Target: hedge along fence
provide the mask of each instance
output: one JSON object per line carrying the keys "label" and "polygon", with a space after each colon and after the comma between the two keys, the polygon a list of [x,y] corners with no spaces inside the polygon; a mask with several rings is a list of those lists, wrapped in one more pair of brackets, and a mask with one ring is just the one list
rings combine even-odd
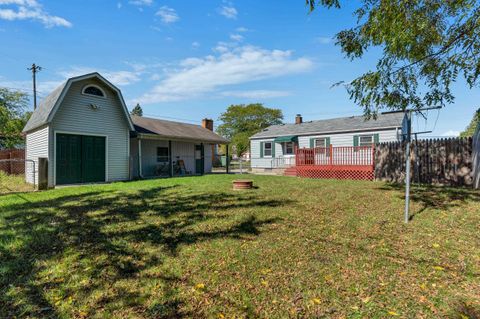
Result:
{"label": "hedge along fence", "polygon": [[[411,146],[411,182],[416,183],[451,186],[469,186],[473,185],[473,172],[472,157],[473,153],[472,138],[448,138],[446,139],[433,139],[412,141]],[[392,143],[382,143],[377,145],[375,151],[375,178],[379,180],[399,183],[403,183],[405,179],[406,154],[405,153],[406,144],[401,142],[394,142]]]}
{"label": "hedge along fence", "polygon": [[21,149],[10,149],[8,150],[0,150],[0,170],[7,174],[12,174],[16,175],[25,173],[25,162],[19,160],[25,160],[25,150]]}

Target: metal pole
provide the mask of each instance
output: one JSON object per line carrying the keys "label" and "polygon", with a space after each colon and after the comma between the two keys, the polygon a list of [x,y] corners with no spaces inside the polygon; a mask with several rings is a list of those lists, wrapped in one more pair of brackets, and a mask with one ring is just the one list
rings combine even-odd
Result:
{"label": "metal pole", "polygon": [[226,173],[229,174],[229,146],[230,145],[226,144]]}
{"label": "metal pole", "polygon": [[409,112],[407,113],[408,125],[407,140],[406,149],[406,176],[405,181],[406,185],[405,202],[405,211],[404,222],[407,223],[409,222],[409,213],[410,191],[410,165],[411,167],[410,158],[410,142],[411,138],[410,133],[411,117],[410,119],[411,113]]}
{"label": "metal pole", "polygon": [[407,141],[406,150],[406,184],[405,205],[405,223],[408,223],[409,219],[409,211],[410,191],[410,141]]}

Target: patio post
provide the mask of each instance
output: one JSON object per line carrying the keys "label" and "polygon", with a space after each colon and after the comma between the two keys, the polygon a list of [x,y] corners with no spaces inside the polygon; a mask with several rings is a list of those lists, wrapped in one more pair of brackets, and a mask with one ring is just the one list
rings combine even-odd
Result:
{"label": "patio post", "polygon": [[172,141],[170,140],[168,141],[168,145],[169,163],[169,176],[172,177],[173,177],[173,170],[172,153]]}
{"label": "patio post", "polygon": [[140,135],[138,138],[138,161],[139,177],[142,178],[143,178],[142,169],[142,146]]}
{"label": "patio post", "polygon": [[226,173],[228,174],[230,170],[229,167],[229,146],[230,145],[226,144]]}

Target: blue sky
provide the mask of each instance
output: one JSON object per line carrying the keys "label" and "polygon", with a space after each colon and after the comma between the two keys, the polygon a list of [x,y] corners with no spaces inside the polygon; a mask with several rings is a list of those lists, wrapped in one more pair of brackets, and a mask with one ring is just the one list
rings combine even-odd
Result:
{"label": "blue sky", "polygon": [[[229,104],[260,102],[283,110],[286,122],[292,122],[296,113],[301,113],[305,120],[311,120],[362,114],[342,87],[330,88],[333,83],[350,80],[374,67],[379,50],[372,50],[362,60],[350,61],[344,57],[332,39],[336,32],[353,25],[354,1],[340,10],[321,9],[309,15],[303,0],[294,1],[222,0],[185,1],[139,0],[103,1],[93,0],[60,1],[46,0],[0,0],[0,86],[30,91],[31,76],[26,68],[34,62],[43,67],[38,77],[40,99],[68,77],[95,71],[101,73],[120,88],[130,108],[140,102],[146,115],[197,123],[205,116],[216,120]],[[462,81],[454,86],[455,103],[440,111],[431,111],[426,122],[422,119],[414,120],[414,130],[434,130],[433,136],[451,135],[464,129],[471,119],[480,99],[480,90],[469,90]]]}

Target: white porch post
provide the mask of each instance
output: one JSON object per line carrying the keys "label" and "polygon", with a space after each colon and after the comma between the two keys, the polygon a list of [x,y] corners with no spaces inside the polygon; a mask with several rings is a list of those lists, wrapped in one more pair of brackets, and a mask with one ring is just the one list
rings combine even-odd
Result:
{"label": "white porch post", "polygon": [[142,146],[140,135],[138,138],[138,159],[139,177],[142,178],[143,178],[142,167],[142,151],[141,144]]}

